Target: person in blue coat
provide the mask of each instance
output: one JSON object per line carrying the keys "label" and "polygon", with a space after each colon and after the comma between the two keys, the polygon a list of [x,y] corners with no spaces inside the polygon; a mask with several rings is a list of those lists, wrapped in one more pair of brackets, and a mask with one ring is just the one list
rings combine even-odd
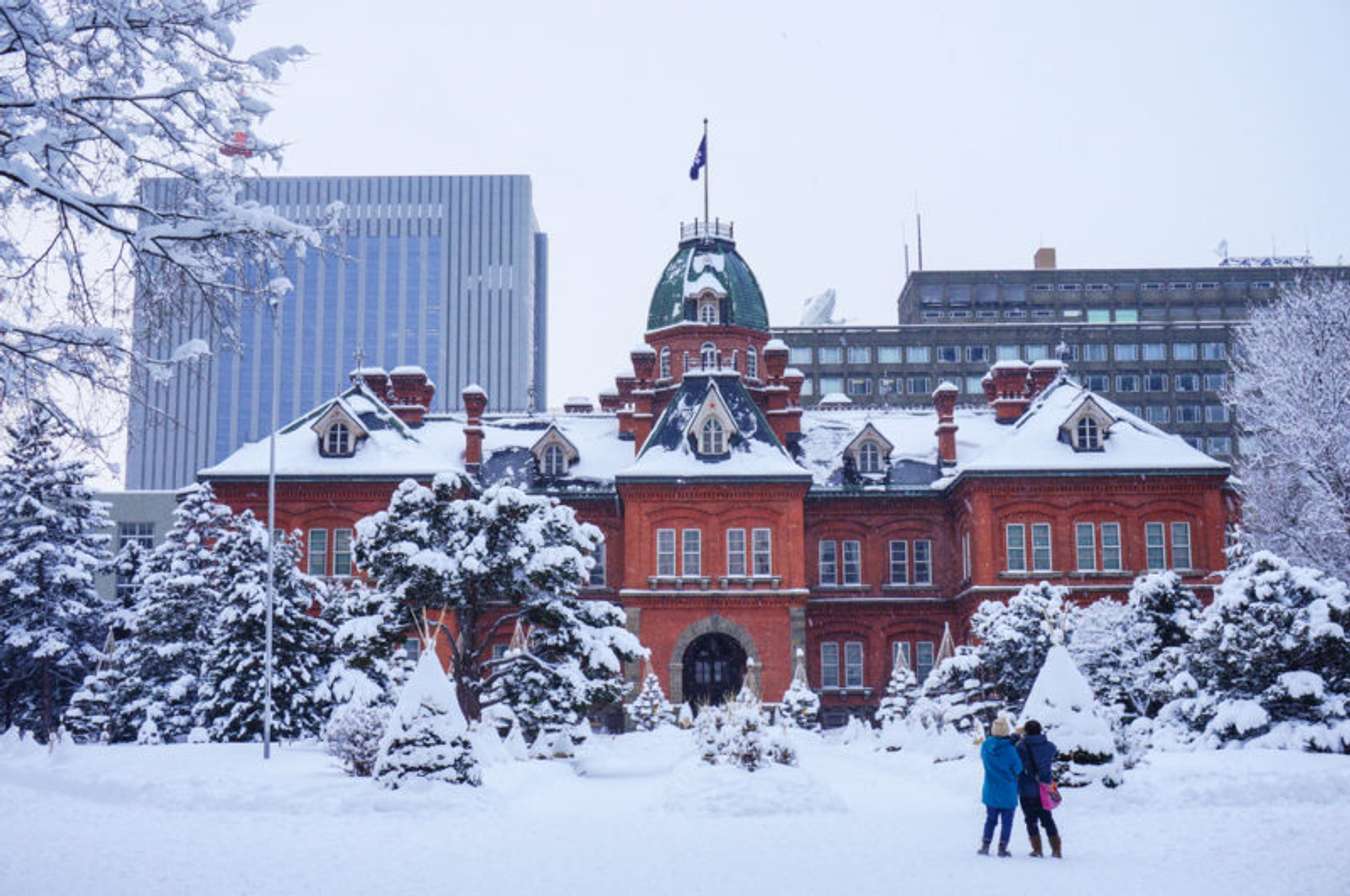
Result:
{"label": "person in blue coat", "polygon": [[1031,848],[1031,857],[1042,857],[1043,853],[1038,824],[1043,825],[1051,846],[1053,858],[1062,858],[1062,844],[1057,826],[1051,811],[1043,807],[1040,790],[1040,783],[1050,784],[1053,780],[1052,773],[1053,763],[1058,753],[1057,747],[1043,735],[1041,723],[1030,719],[1022,726],[1023,736],[1017,744],[1017,750],[1022,761],[1022,770],[1018,779],[1019,795]]}
{"label": "person in blue coat", "polygon": [[1006,716],[999,716],[992,725],[991,735],[981,746],[981,756],[984,769],[984,778],[982,796],[986,811],[980,855],[988,855],[996,823],[1001,826],[998,854],[1001,858],[1011,856],[1007,848],[1010,839],[1013,818],[1018,802],[1018,777],[1022,770],[1022,763],[1016,747],[1011,739],[1011,725]]}

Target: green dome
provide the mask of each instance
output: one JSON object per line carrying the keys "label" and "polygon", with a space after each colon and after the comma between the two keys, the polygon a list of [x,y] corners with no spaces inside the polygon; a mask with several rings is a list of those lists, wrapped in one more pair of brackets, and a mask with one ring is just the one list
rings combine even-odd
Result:
{"label": "green dome", "polygon": [[688,238],[682,240],[677,252],[666,267],[654,291],[649,308],[647,330],[651,331],[697,319],[694,297],[708,288],[722,296],[719,323],[768,330],[769,324],[763,294],[751,269],[737,252],[728,226],[717,224],[706,226],[700,223],[691,228],[687,225],[681,230]]}

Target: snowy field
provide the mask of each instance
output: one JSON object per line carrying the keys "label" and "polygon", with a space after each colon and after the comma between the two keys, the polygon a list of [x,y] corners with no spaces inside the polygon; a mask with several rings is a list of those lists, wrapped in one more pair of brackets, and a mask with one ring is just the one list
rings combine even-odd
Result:
{"label": "snowy field", "polygon": [[705,766],[689,753],[690,735],[671,730],[594,740],[575,761],[490,764],[483,787],[390,793],[365,780],[347,779],[317,746],[281,747],[268,765],[251,745],[75,746],[51,756],[35,748],[0,748],[0,892],[9,896],[40,893],[161,894],[535,893],[748,894],[1042,893],[1115,894],[1345,894],[1349,885],[1350,762],[1344,757],[1250,750],[1192,754],[1155,754],[1117,790],[1069,791],[1059,817],[1067,859],[1030,860],[1019,815],[1011,859],[978,857],[980,771],[977,759],[935,765],[916,755],[876,753],[866,746],[802,737],[800,766],[753,773]]}

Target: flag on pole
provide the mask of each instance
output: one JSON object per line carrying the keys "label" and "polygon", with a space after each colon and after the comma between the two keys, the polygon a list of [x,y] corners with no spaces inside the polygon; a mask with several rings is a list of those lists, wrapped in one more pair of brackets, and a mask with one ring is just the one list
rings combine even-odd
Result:
{"label": "flag on pole", "polygon": [[697,180],[700,172],[707,162],[707,135],[705,133],[700,142],[689,171],[689,176],[691,180]]}

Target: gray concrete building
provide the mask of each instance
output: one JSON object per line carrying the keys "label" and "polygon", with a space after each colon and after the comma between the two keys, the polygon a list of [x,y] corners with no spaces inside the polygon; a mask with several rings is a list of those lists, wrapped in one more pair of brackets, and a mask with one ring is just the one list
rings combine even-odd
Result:
{"label": "gray concrete building", "polygon": [[[206,338],[217,351],[210,359],[193,363],[167,383],[137,381],[129,418],[126,484],[129,489],[178,488],[193,480],[197,470],[219,461],[242,444],[262,437],[270,430],[273,364],[281,381],[277,415],[283,423],[341,389],[354,366],[422,366],[438,386],[432,411],[458,411],[462,388],[474,382],[487,389],[494,407],[508,412],[546,406],[547,237],[538,229],[529,176],[413,176],[405,177],[279,177],[247,180],[246,193],[294,220],[316,223],[334,200],[346,207],[341,231],[325,250],[289,260],[287,272],[295,287],[281,314],[281,358],[273,359],[270,313],[247,307],[229,325],[239,334],[239,351],[222,350],[221,323],[188,314],[174,326],[149,332],[137,321],[142,345],[163,358],[192,337]],[[165,181],[148,181],[145,191],[171,188]]]}
{"label": "gray concrete building", "polygon": [[806,373],[802,403],[811,405],[830,393],[843,393],[855,404],[929,406],[933,388],[946,379],[961,388],[963,403],[983,402],[980,379],[997,360],[1066,357],[1072,374],[1109,399],[1214,456],[1227,459],[1238,450],[1235,419],[1220,397],[1228,384],[1233,326],[1245,319],[1251,305],[1274,297],[1281,285],[1307,275],[1350,278],[1350,267],[1273,266],[1135,269],[1058,269],[1051,249],[1041,249],[1033,269],[989,271],[912,271],[897,302],[897,326],[866,327],[853,325],[777,328],[774,333],[790,345],[790,364]]}
{"label": "gray concrete building", "polygon": [[[98,493],[95,498],[108,504],[108,515],[112,524],[103,532],[110,537],[109,548],[115,555],[130,541],[138,541],[146,548],[161,544],[173,523],[173,513],[178,498],[173,490],[126,492],[121,491]],[[110,572],[96,577],[96,587],[100,595],[107,600],[117,599],[120,604],[123,590],[129,588],[130,583]]]}

